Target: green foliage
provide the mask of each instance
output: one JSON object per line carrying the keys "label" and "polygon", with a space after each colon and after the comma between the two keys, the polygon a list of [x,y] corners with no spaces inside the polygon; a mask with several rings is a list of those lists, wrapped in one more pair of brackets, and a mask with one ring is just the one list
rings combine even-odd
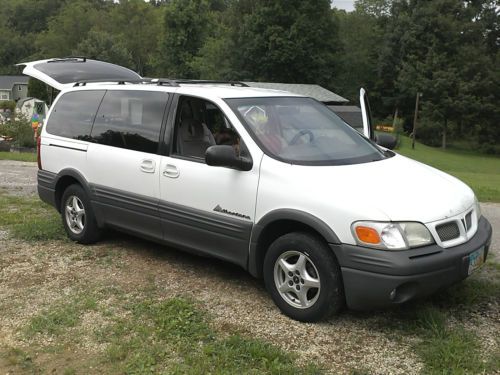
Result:
{"label": "green foliage", "polygon": [[164,18],[164,34],[161,42],[162,62],[162,67],[167,76],[186,78],[200,78],[191,65],[191,63],[202,47],[211,30],[215,27],[213,20],[212,6],[216,1],[208,0],[174,0],[169,2],[166,8]]}
{"label": "green foliage", "polygon": [[105,21],[101,18],[106,15],[99,12],[99,8],[89,0],[87,1],[75,1],[65,2],[57,14],[49,19],[47,28],[36,37],[36,46],[39,51],[39,55],[47,57],[59,57],[70,56],[73,50],[78,43],[86,37],[91,28],[95,25]]}
{"label": "green foliage", "polygon": [[122,42],[121,38],[107,32],[94,30],[91,30],[88,34],[86,39],[82,40],[73,51],[73,55],[78,56],[85,56],[89,58],[100,60],[128,67],[133,67],[132,55],[126,46],[124,42]]}
{"label": "green foliage", "polygon": [[8,101],[0,101],[0,109],[4,109],[5,110],[7,109],[11,111],[11,113],[15,113],[14,112],[16,105],[15,101],[10,100]]}
{"label": "green foliage", "polygon": [[13,138],[13,142],[15,146],[22,147],[26,147],[30,148],[35,146],[34,135],[31,125],[30,121],[20,114],[16,113],[11,115],[11,120],[0,125],[0,134]]}
{"label": "green foliage", "polygon": [[439,123],[437,123],[431,119],[423,115],[419,120],[418,118],[417,132],[416,132],[418,140],[428,146],[437,147],[441,146],[442,134],[442,128]]}
{"label": "green foliage", "polygon": [[[342,45],[342,53],[337,54],[339,70],[337,75],[334,79],[335,90],[341,95],[355,102],[359,101],[359,87],[365,87],[373,88],[376,84],[377,74],[377,66],[374,62],[377,58],[383,35],[378,20],[371,15],[363,11],[354,12],[350,14],[340,11],[336,11],[335,14],[339,27],[339,38]],[[370,96],[373,101],[373,94],[370,90]],[[355,6],[360,7],[359,2]]]}
{"label": "green foliage", "polygon": [[27,96],[30,97],[45,101],[47,103],[49,102],[49,98],[48,89],[47,85],[41,81],[33,78],[30,78],[28,84],[28,89]]}
{"label": "green foliage", "polygon": [[[371,107],[376,117],[384,118],[398,111],[407,134],[411,132],[416,92],[422,92],[419,119],[423,119],[420,139],[427,144],[445,146],[449,140],[467,140],[474,148],[486,153],[500,153],[500,134],[497,121],[500,116],[500,44],[500,20],[497,0],[439,0],[431,1],[409,0],[358,0],[354,12],[349,13],[332,8],[329,0],[302,1],[298,0],[157,0],[153,1],[133,0],[110,1],[106,0],[11,0],[0,6],[0,74],[19,74],[16,63],[42,58],[84,55],[126,66],[145,76],[210,79],[231,79],[299,83],[318,83],[357,103],[359,87],[367,88],[371,98]],[[30,82],[30,95],[46,100],[45,90]]]}
{"label": "green foliage", "polygon": [[[143,76],[153,73],[155,59],[158,54],[158,45],[161,34],[161,26],[163,11],[163,7],[156,7],[149,3],[142,0],[126,0],[113,5],[106,16],[105,22],[101,27],[102,31],[108,32],[109,38],[115,38],[120,40],[114,52],[115,55],[109,58],[123,58],[123,62],[115,61],[121,65],[128,66]],[[127,61],[132,60],[131,64]]]}
{"label": "green foliage", "polygon": [[336,54],[339,50],[337,32],[337,27],[331,14],[330,1],[326,0],[305,1],[295,0],[279,0],[271,2],[260,0],[253,2],[247,9],[245,2],[235,2],[233,12],[233,31],[230,36],[233,48],[230,56],[234,70],[235,78],[261,81],[313,83],[329,86],[334,78],[337,63]]}

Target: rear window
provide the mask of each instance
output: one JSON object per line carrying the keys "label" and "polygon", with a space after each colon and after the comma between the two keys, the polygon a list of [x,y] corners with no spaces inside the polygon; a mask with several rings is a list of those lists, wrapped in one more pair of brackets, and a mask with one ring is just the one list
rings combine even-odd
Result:
{"label": "rear window", "polygon": [[117,90],[107,92],[104,98],[97,114],[92,132],[92,141],[100,144],[143,152],[156,153],[158,148],[161,127],[168,97],[168,93],[160,92]]}
{"label": "rear window", "polygon": [[100,103],[104,95],[105,91],[101,90],[91,90],[87,91],[77,91],[64,94],[56,103],[48,121],[46,131],[50,134],[75,139],[89,141],[93,122]]}

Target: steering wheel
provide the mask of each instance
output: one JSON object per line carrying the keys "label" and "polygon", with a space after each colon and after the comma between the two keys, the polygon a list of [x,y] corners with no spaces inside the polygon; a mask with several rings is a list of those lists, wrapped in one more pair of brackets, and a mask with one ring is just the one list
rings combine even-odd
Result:
{"label": "steering wheel", "polygon": [[295,145],[302,136],[307,135],[309,136],[309,143],[312,143],[314,139],[314,135],[313,134],[310,130],[306,129],[301,129],[292,139],[289,144],[291,145]]}

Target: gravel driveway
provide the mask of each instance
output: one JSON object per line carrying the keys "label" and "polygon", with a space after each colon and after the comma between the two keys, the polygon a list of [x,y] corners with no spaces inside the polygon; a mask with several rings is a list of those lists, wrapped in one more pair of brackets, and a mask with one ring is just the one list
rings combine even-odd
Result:
{"label": "gravel driveway", "polygon": [[[260,282],[254,279],[237,267],[220,261],[197,257],[123,235],[112,235],[110,239],[91,247],[94,255],[75,259],[73,254],[86,251],[84,246],[70,243],[52,244],[30,244],[0,238],[0,254],[6,267],[0,269],[0,301],[13,300],[22,296],[30,298],[30,303],[21,309],[15,319],[7,319],[0,314],[0,345],[14,346],[19,339],[16,333],[21,320],[35,313],[47,300],[54,299],[71,284],[99,280],[132,288],[152,282],[158,287],[165,289],[165,297],[186,294],[201,302],[214,319],[216,326],[224,331],[236,329],[249,335],[269,341],[293,353],[299,361],[313,360],[318,362],[332,374],[350,374],[355,368],[375,374],[419,374],[423,365],[411,347],[413,339],[394,337],[394,332],[388,333],[380,326],[391,319],[390,312],[355,313],[348,311],[326,322],[315,324],[305,324],[291,320],[279,313]],[[0,188],[16,195],[33,195],[36,191],[36,165],[31,163],[0,160]],[[460,324],[478,331],[487,351],[499,349],[495,338],[500,330],[497,305],[489,314],[474,314],[474,320]],[[481,208],[494,227],[494,237],[490,256],[498,262],[500,250],[500,204],[484,203]],[[110,251],[119,253],[117,267],[106,264],[101,267],[99,257],[106,257]],[[87,343],[85,349],[91,352],[100,350]],[[2,248],[12,250],[2,255]],[[40,286],[33,291],[34,284]]]}

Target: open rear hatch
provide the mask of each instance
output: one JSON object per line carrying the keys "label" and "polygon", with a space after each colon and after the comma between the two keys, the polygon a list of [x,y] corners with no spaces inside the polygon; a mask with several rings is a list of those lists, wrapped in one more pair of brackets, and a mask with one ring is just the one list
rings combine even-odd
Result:
{"label": "open rear hatch", "polygon": [[143,79],[140,75],[130,69],[117,65],[101,61],[89,59],[82,57],[71,57],[67,58],[58,58],[28,62],[17,64],[19,66],[25,66],[22,73],[37,79],[58,90],[73,86],[77,82],[96,81],[137,81]]}

